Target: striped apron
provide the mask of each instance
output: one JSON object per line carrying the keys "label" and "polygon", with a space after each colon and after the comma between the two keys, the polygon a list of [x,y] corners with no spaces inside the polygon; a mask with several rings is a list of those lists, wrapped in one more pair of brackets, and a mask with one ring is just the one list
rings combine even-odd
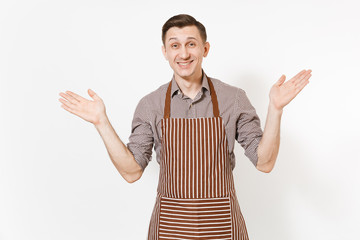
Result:
{"label": "striped apron", "polygon": [[167,89],[164,112],[164,117],[161,121],[162,139],[159,180],[155,204],[150,221],[148,232],[148,240],[168,239],[192,239],[217,239],[248,240],[247,230],[236,195],[224,124],[219,114],[217,98],[211,79],[207,78],[209,84],[213,107],[214,117],[206,118],[170,118],[171,88],[171,81]]}

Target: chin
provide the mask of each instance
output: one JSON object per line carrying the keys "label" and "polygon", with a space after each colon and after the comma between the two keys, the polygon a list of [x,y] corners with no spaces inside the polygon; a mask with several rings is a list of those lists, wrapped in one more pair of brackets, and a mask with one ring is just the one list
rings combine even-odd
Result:
{"label": "chin", "polygon": [[179,75],[180,77],[185,79],[190,77],[194,74],[193,73],[187,74],[183,74],[179,73],[181,74],[177,73],[178,77]]}
{"label": "chin", "polygon": [[195,71],[191,69],[186,69],[188,70],[180,69],[182,70],[177,69],[176,74],[181,77],[184,78],[192,76],[195,74]]}

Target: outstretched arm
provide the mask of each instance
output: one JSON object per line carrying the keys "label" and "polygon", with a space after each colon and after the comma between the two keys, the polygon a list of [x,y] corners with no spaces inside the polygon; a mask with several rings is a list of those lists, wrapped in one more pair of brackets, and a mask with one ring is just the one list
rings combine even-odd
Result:
{"label": "outstretched arm", "polygon": [[267,116],[263,134],[257,150],[258,156],[258,160],[256,168],[261,171],[266,173],[270,172],[273,168],[275,164],[279,149],[280,141],[280,125],[283,109],[291,100],[295,98],[298,93],[309,83],[309,79],[311,76],[311,70],[302,70],[296,75],[285,83],[284,82],[286,78],[283,74],[278,81],[273,85],[270,91],[269,97],[270,99]]}
{"label": "outstretched arm", "polygon": [[60,106],[69,112],[93,124],[102,138],[111,160],[118,171],[127,182],[131,183],[136,181],[141,177],[143,170],[135,160],[133,155],[131,152],[120,139],[111,124],[107,116],[104,102],[95,92],[90,89],[89,88],[88,93],[93,99],[93,101],[86,99],[75,93],[67,90],[65,94],[61,92],[59,95],[63,97],[58,100],[64,104]]}

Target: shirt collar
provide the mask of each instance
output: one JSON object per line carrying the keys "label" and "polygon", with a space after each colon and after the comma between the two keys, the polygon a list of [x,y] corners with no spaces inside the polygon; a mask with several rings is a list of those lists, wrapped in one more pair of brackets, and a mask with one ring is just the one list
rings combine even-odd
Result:
{"label": "shirt collar", "polygon": [[[171,97],[173,97],[175,93],[178,93],[176,92],[181,91],[175,79],[175,78],[174,74],[172,78],[171,82],[172,80],[171,93]],[[202,69],[202,90],[205,89],[209,91],[210,91],[208,81],[206,77],[206,75],[204,71]]]}

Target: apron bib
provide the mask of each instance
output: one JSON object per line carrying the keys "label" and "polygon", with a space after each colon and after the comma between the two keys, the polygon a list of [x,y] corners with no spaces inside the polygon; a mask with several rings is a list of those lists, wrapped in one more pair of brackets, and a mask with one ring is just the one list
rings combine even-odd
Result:
{"label": "apron bib", "polygon": [[197,239],[201,240],[214,239],[248,240],[247,230],[236,195],[224,124],[219,114],[217,97],[211,80],[207,76],[212,100],[214,117],[208,118],[170,118],[171,88],[171,81],[167,89],[164,112],[164,117],[161,121],[162,140],[159,181],[157,189],[157,195],[148,230],[148,240],[173,239]]}

